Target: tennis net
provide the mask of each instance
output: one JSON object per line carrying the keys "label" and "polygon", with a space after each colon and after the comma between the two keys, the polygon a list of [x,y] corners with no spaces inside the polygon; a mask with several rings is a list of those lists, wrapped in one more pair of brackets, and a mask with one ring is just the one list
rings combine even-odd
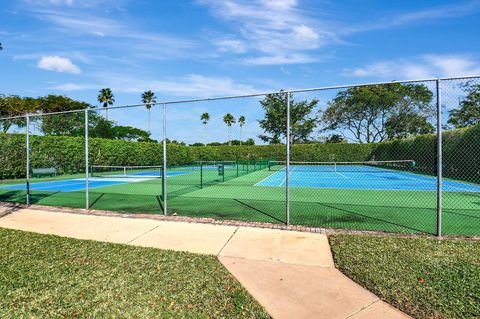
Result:
{"label": "tennis net", "polygon": [[91,167],[91,177],[110,178],[158,178],[162,177],[162,166],[115,166],[95,165]]}
{"label": "tennis net", "polygon": [[[374,161],[352,162],[298,162],[294,161],[290,162],[290,171],[293,172],[360,172],[377,173],[385,172],[385,170],[390,170],[413,171],[415,168],[415,161],[411,160],[395,160],[393,161]],[[286,161],[269,161],[268,167],[270,171],[282,171],[286,170]]]}

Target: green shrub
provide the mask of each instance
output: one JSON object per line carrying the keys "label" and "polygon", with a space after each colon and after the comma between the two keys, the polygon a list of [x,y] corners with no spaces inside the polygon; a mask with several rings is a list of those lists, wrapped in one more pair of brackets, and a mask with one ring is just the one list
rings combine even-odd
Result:
{"label": "green shrub", "polygon": [[[31,136],[30,149],[31,168],[55,167],[60,174],[68,174],[81,173],[85,171],[85,140],[81,137],[43,136]],[[194,147],[175,144],[167,144],[168,165],[180,165],[203,160],[250,160],[271,159],[284,160],[286,155],[285,145],[212,146]],[[90,165],[161,165],[163,156],[163,144],[91,138],[89,142],[89,159]],[[305,144],[291,146],[291,161],[341,161],[363,161],[368,159],[373,148],[374,144]],[[1,159],[0,166],[0,177],[3,179],[24,177],[26,164],[25,135],[21,134],[0,134]]]}
{"label": "green shrub", "polygon": [[[445,131],[442,136],[443,173],[444,177],[474,182],[480,181],[480,147],[480,124],[467,128]],[[371,156],[377,160],[414,160],[418,171],[425,174],[436,175],[437,163],[437,147],[436,136],[432,134],[427,134],[407,139],[390,141],[376,144]]]}

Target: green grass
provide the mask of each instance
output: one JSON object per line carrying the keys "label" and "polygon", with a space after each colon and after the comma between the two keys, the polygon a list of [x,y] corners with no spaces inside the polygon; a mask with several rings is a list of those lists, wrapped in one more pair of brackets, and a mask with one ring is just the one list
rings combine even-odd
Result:
{"label": "green grass", "polygon": [[434,239],[420,238],[403,238],[379,237],[360,235],[336,235],[330,237],[330,242],[333,252],[336,266],[349,277],[394,306],[416,318],[480,318],[480,241],[449,240],[439,241]]}
{"label": "green grass", "polygon": [[[290,220],[292,224],[319,227],[410,233],[423,233],[434,234],[436,230],[436,193],[428,191],[372,190],[350,189],[291,188],[291,209]],[[266,169],[250,172],[240,171],[238,178],[236,170],[226,170],[226,181],[214,170],[204,170],[201,176],[199,171],[189,171],[184,168],[174,168],[169,171],[182,171],[190,174],[167,177],[168,201],[169,214],[189,216],[274,223],[285,223],[285,189],[277,187],[253,186],[272,173]],[[161,179],[91,189],[90,194],[91,209],[108,210],[132,213],[146,213],[157,214],[162,212],[162,187]],[[454,192],[445,192],[443,198],[443,234],[472,236],[480,235],[480,193]],[[32,191],[32,203],[44,205],[85,208],[85,195],[84,191],[74,192],[60,192]],[[25,202],[25,192],[5,189],[0,189],[0,201]]]}
{"label": "green grass", "polygon": [[5,318],[87,317],[106,318],[116,317],[129,318],[268,318],[268,315],[214,257],[177,252],[115,244],[71,239],[48,235],[42,235],[0,228],[0,317]]}

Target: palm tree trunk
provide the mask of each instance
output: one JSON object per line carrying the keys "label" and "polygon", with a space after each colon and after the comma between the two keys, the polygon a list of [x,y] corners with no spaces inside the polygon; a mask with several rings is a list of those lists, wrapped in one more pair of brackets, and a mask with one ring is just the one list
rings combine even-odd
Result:
{"label": "palm tree trunk", "polygon": [[231,146],[231,126],[228,126],[228,145]]}
{"label": "palm tree trunk", "polygon": [[106,119],[108,122],[108,107],[106,110]]}
{"label": "palm tree trunk", "polygon": [[242,126],[240,126],[240,147],[242,144]]}
{"label": "palm tree trunk", "polygon": [[151,129],[150,124],[150,109],[148,109],[148,132],[151,133],[150,127]]}
{"label": "palm tree trunk", "polygon": [[205,123],[204,128],[204,144],[206,147],[207,143],[207,126]]}

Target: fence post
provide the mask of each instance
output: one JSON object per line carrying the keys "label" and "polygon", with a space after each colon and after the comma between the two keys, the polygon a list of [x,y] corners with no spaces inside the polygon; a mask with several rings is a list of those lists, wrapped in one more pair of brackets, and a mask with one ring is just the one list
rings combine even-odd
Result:
{"label": "fence post", "polygon": [[200,189],[203,189],[203,161],[200,161]]}
{"label": "fence post", "polygon": [[167,139],[167,131],[166,127],[167,121],[166,116],[167,112],[166,107],[166,103],[163,103],[163,172],[162,176],[163,190],[163,198],[164,202],[163,206],[164,210],[164,215],[167,215]]}
{"label": "fence post", "polygon": [[443,171],[442,169],[443,165],[442,150],[442,116],[441,93],[441,80],[437,78],[436,85],[436,94],[437,98],[436,102],[437,112],[437,171],[437,218],[436,233],[437,237],[442,237],[442,197]]}
{"label": "fence post", "polygon": [[85,179],[86,201],[85,206],[86,204],[86,210],[90,209],[89,208],[89,108],[86,108],[85,111]]}
{"label": "fence post", "polygon": [[290,188],[289,183],[290,161],[290,92],[286,92],[286,102],[287,114],[286,137],[286,168],[285,172],[286,176],[285,175],[286,198],[286,225],[288,226],[290,223]]}
{"label": "fence post", "polygon": [[28,113],[26,116],[26,192],[27,190],[26,197],[26,205],[30,207],[30,134],[29,130],[30,126],[30,118]]}

